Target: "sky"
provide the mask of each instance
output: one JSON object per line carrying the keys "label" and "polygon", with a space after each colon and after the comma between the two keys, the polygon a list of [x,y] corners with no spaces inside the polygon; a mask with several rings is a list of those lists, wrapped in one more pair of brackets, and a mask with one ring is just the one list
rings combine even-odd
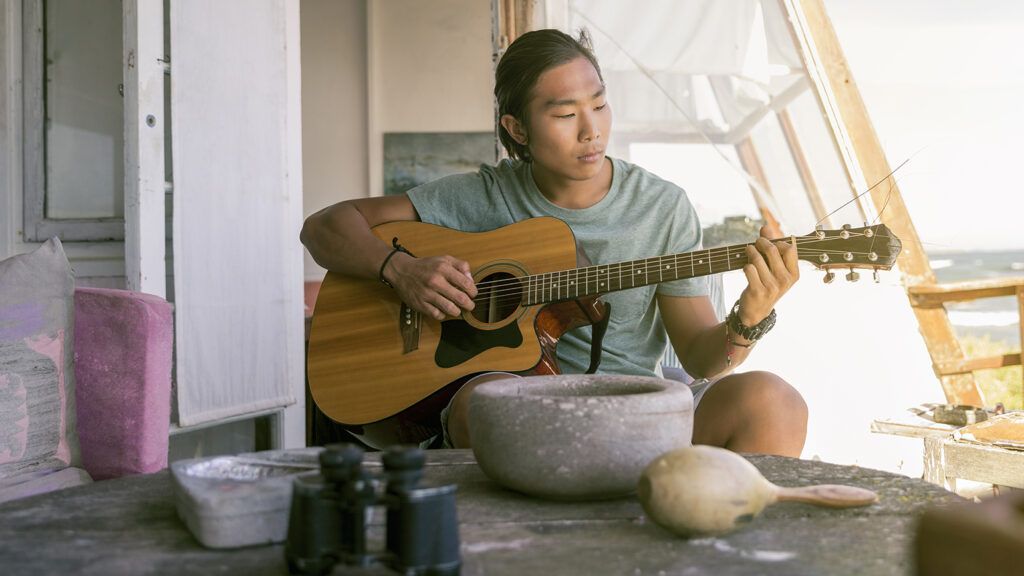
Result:
{"label": "sky", "polygon": [[1024,3],[1017,0],[823,0],[892,167],[911,159],[897,174],[900,189],[927,252],[1024,249],[1024,178],[1020,169],[1024,162]]}

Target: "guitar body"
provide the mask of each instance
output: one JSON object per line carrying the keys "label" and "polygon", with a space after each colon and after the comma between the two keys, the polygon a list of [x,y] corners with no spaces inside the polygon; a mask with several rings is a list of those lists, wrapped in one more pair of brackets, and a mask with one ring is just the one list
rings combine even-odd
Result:
{"label": "guitar body", "polygon": [[[596,296],[544,305],[524,305],[516,290],[500,289],[486,305],[478,302],[473,312],[442,322],[420,315],[402,304],[393,290],[375,280],[357,279],[328,272],[320,290],[312,320],[307,367],[311,394],[319,409],[369,445],[380,447],[397,443],[417,443],[440,432],[438,416],[467,378],[482,372],[499,371],[527,374],[557,374],[555,351],[556,342],[566,331],[602,320],[606,311]],[[393,238],[418,258],[450,254],[469,262],[478,288],[498,284],[519,286],[515,279],[531,275],[574,268],[579,264],[574,236],[565,222],[552,218],[535,218],[484,233],[465,233],[419,222],[390,222],[373,228],[374,234],[389,244]]]}

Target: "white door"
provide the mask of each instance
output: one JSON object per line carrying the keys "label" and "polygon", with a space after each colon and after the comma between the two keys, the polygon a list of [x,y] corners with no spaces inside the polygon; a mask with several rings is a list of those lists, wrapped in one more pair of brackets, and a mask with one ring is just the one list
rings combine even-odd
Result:
{"label": "white door", "polygon": [[176,316],[176,373],[179,426],[187,427],[286,407],[282,430],[286,447],[304,444],[302,253],[298,237],[302,218],[300,73],[299,66],[299,3],[280,0],[253,2],[246,0],[170,0],[174,288]]}

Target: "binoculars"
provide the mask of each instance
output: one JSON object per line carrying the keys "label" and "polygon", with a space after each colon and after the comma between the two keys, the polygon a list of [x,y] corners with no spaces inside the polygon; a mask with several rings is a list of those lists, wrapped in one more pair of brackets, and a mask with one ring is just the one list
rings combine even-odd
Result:
{"label": "binoculars", "polygon": [[[454,485],[419,487],[425,460],[424,452],[418,448],[398,446],[387,450],[382,456],[383,472],[374,474],[362,468],[363,450],[355,444],[329,444],[320,455],[320,475],[303,475],[294,480],[285,557],[291,574],[326,574],[339,564],[359,567],[384,566],[399,573],[411,576],[446,576],[459,574],[461,566]],[[367,549],[367,523],[374,506],[386,507],[385,547],[384,551],[372,552]]]}

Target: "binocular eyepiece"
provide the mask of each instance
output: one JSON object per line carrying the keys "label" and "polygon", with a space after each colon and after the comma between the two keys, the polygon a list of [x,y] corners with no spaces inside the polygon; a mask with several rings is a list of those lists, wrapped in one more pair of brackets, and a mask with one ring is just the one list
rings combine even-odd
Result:
{"label": "binocular eyepiece", "polygon": [[[355,444],[329,444],[320,455],[321,474],[300,476],[294,480],[293,492],[285,554],[291,574],[326,574],[337,564],[366,567],[381,564],[399,573],[418,576],[446,576],[459,574],[461,566],[454,485],[420,487],[425,459],[423,451],[414,447],[399,446],[387,450],[382,457],[383,473],[373,474],[363,468],[363,450]],[[367,524],[373,506],[386,507],[385,550],[371,553],[367,548]]]}

